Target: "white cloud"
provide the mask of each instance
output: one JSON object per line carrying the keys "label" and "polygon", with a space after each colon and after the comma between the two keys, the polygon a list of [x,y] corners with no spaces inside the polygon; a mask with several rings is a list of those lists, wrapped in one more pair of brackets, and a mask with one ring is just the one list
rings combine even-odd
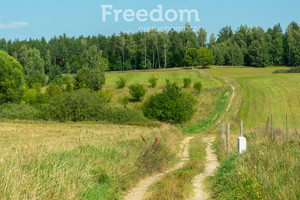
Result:
{"label": "white cloud", "polygon": [[10,22],[5,24],[1,23],[0,24],[0,29],[14,29],[26,26],[29,26],[29,23],[27,22]]}

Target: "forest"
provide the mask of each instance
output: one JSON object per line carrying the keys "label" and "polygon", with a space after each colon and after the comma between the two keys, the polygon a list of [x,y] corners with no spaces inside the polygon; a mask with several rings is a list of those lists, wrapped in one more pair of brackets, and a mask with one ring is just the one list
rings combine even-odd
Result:
{"label": "forest", "polygon": [[[260,27],[253,27],[251,28],[246,25],[242,25],[235,31],[229,26],[222,28],[217,35],[212,34],[208,37],[206,30],[201,28],[195,32],[189,24],[185,24],[185,29],[179,32],[172,29],[168,32],[159,32],[153,29],[148,32],[126,33],[121,32],[119,35],[114,34],[110,36],[99,35],[97,36],[89,36],[69,37],[64,34],[60,36],[55,36],[48,41],[43,36],[41,39],[13,40],[0,39],[0,50],[4,50],[11,56],[18,60],[25,69],[25,73],[31,73],[25,67],[32,62],[39,63],[41,72],[48,74],[52,71],[63,73],[76,73],[86,65],[86,62],[89,58],[89,53],[94,54],[98,52],[102,54],[102,60],[105,65],[105,71],[116,71],[181,67],[185,66],[212,65],[245,66],[261,67],[272,66],[300,66],[300,31],[299,24],[295,22],[291,22],[285,30],[278,24],[273,27],[266,30]],[[37,59],[28,59],[33,56]]]}

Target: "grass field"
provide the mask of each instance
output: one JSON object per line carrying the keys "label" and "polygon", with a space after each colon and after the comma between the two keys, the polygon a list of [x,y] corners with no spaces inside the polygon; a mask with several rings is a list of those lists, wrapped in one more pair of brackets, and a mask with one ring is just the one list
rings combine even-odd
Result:
{"label": "grass field", "polygon": [[[180,86],[183,87],[183,78],[189,78],[192,80],[192,84],[190,88],[182,88],[186,92],[190,92],[194,94],[198,100],[196,108],[196,112],[192,120],[188,124],[184,125],[184,132],[191,133],[196,133],[201,130],[201,127],[209,127],[211,123],[217,119],[216,115],[219,113],[222,108],[222,103],[226,103],[224,99],[224,93],[226,90],[226,84],[221,80],[216,78],[202,77],[198,70],[184,69],[168,69],[166,70],[153,70],[141,71],[119,72],[111,72],[106,74],[106,83],[104,90],[111,92],[113,97],[111,103],[111,104],[116,105],[120,105],[119,98],[126,96],[130,96],[128,88],[120,89],[116,89],[116,83],[119,77],[124,77],[127,81],[127,86],[134,83],[138,83],[146,85],[147,91],[144,100],[148,98],[151,95],[162,91],[166,84],[166,79],[176,83]],[[193,83],[198,81],[202,82],[203,87],[200,94],[193,92]],[[148,80],[152,77],[156,77],[158,80],[158,84],[156,88],[149,87]],[[142,102],[133,102],[129,103],[128,107],[138,109],[141,107]]]}
{"label": "grass field", "polygon": [[[0,126],[0,199],[119,199],[136,181],[153,172],[159,171],[169,166],[176,161],[177,147],[181,138],[181,131],[173,125],[159,124],[147,124],[138,126],[85,123],[74,123],[34,122],[22,121],[1,121]],[[145,85],[148,91],[145,99],[152,94],[162,91],[166,83],[165,78],[173,82],[177,82],[179,86],[183,86],[183,78],[191,78],[192,82],[200,81],[203,85],[203,91],[199,94],[195,93],[192,88],[183,88],[184,92],[193,92],[198,100],[197,111],[191,122],[178,128],[183,128],[189,125],[202,123],[207,121],[207,116],[214,114],[221,94],[226,88],[224,82],[218,79],[203,77],[197,70],[164,70],[121,72],[106,73],[106,83],[104,90],[112,92],[111,104],[121,106],[118,98],[129,95],[128,88],[117,89],[115,83],[119,77],[124,77],[127,81],[127,86],[133,83],[140,83]],[[152,77],[158,77],[158,85],[155,89],[148,87],[148,79]],[[139,109],[142,102],[131,102],[128,107]],[[158,146],[152,145],[157,135],[160,141]],[[146,139],[147,145],[142,140],[141,135]]]}
{"label": "grass field", "polygon": [[[181,134],[179,130],[172,126],[163,124],[157,127],[145,127],[99,124],[74,124],[26,122],[0,122],[0,199],[119,199],[124,191],[125,191],[137,180],[152,172],[161,170],[170,165],[174,160]],[[154,140],[157,135],[160,139],[159,146],[153,146]],[[148,144],[146,144],[141,140],[141,135],[145,138]]]}
{"label": "grass field", "polygon": [[239,119],[245,121],[245,127],[252,128],[261,128],[265,126],[269,115],[273,114],[274,122],[274,127],[285,129],[285,115],[289,114],[289,124],[292,129],[300,126],[300,74],[272,74],[277,68],[257,68],[235,67],[218,67],[210,69],[204,71],[213,77],[230,77],[237,81],[237,82],[242,88],[242,104],[240,111]]}
{"label": "grass field", "polygon": [[[184,78],[191,78],[192,82],[200,81],[203,86],[201,93],[197,93],[191,88],[183,88],[183,91],[193,93],[198,101],[195,114],[190,122],[176,126],[158,123],[145,123],[138,126],[85,123],[66,123],[15,121],[0,121],[0,199],[120,199],[132,185],[145,176],[169,167],[176,162],[176,155],[182,134],[195,134],[202,132],[192,140],[190,150],[191,159],[184,168],[173,172],[152,187],[152,194],[148,194],[148,199],[171,199],[177,197],[189,196],[192,190],[190,180],[203,169],[205,160],[204,145],[200,142],[203,134],[219,134],[219,122],[221,117],[226,122],[232,123],[231,146],[231,152],[236,152],[236,140],[239,120],[244,120],[246,134],[261,134],[255,138],[249,136],[249,146],[252,150],[239,161],[235,172],[243,170],[244,178],[229,176],[225,172],[218,175],[219,180],[234,178],[232,184],[239,183],[243,184],[242,180],[248,180],[245,184],[251,191],[238,191],[242,194],[248,193],[253,194],[258,191],[260,196],[255,196],[251,199],[258,199],[262,197],[280,199],[273,191],[279,188],[281,194],[288,198],[293,199],[297,194],[290,196],[288,190],[295,190],[298,185],[294,182],[281,188],[279,184],[269,184],[269,187],[262,185],[261,181],[267,178],[263,175],[265,167],[258,164],[259,170],[253,171],[259,161],[255,156],[257,152],[264,151],[260,158],[271,167],[270,172],[281,174],[280,176],[269,176],[271,181],[280,183],[283,179],[288,182],[290,178],[285,175],[290,164],[292,170],[299,171],[299,141],[298,137],[291,135],[291,148],[286,148],[282,139],[271,145],[266,137],[262,137],[260,130],[264,129],[268,115],[274,114],[274,128],[285,129],[285,114],[289,114],[289,124],[291,131],[299,129],[300,121],[300,74],[272,74],[276,68],[216,67],[203,70],[205,74],[196,69],[176,69],[122,72],[112,72],[106,73],[106,83],[103,89],[113,94],[110,104],[120,106],[119,98],[130,95],[127,86],[133,83],[140,83],[145,85],[147,89],[147,94],[142,102],[131,102],[127,107],[140,109],[143,101],[151,95],[162,91],[168,79],[182,87]],[[224,141],[219,138],[216,144],[220,160],[226,162],[227,158],[224,149]],[[222,188],[215,186],[214,193],[216,199],[224,199],[222,191],[231,191],[232,187]],[[117,89],[115,84],[119,77],[127,79],[127,85],[124,89]],[[150,88],[148,82],[152,76],[158,78],[158,84],[156,88]],[[278,155],[272,161],[267,162],[272,153]],[[159,137],[159,145],[153,145],[155,136]],[[230,160],[223,165],[223,170],[232,164]],[[262,150],[265,145],[275,150],[270,151]],[[288,165],[282,168],[284,164],[281,160],[287,161]],[[244,169],[245,162],[249,164],[248,168]],[[147,143],[143,142],[141,135],[146,139]],[[266,192],[272,194],[267,197]],[[249,180],[253,176],[255,180]],[[255,184],[261,184],[255,188]]]}
{"label": "grass field", "polygon": [[[218,136],[215,146],[219,158],[222,162],[220,168],[212,179],[210,179],[212,195],[212,199],[266,199],[270,200],[279,199],[300,199],[300,182],[299,165],[300,161],[299,152],[300,104],[300,74],[272,74],[277,68],[256,68],[234,67],[216,67],[205,71],[209,76],[227,79],[232,83],[237,82],[233,85],[238,92],[233,103],[233,107],[236,112],[230,110],[227,114],[226,122],[232,123],[232,129],[230,137],[230,150],[231,154],[227,155],[225,148],[225,142],[223,138],[219,136],[220,132],[218,127],[215,131]],[[237,147],[238,125],[238,120],[244,120],[244,129],[247,140],[247,152],[240,156],[236,155]],[[270,123],[267,135],[265,137],[265,129],[267,117],[273,113],[274,123],[274,130],[275,138],[270,140]],[[286,141],[285,124],[285,116],[287,113],[289,117],[289,142]],[[227,119],[237,119],[232,121]]]}

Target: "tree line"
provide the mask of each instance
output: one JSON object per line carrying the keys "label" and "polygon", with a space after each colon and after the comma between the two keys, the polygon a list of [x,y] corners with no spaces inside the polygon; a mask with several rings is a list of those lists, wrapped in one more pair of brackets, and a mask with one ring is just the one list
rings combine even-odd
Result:
{"label": "tree line", "polygon": [[186,24],[184,29],[178,32],[172,29],[168,32],[159,32],[153,29],[148,32],[126,33],[122,32],[118,35],[105,36],[101,35],[84,37],[85,36],[73,37],[68,37],[64,34],[57,37],[55,36],[48,41],[43,37],[41,39],[17,40],[0,39],[0,50],[4,50],[11,56],[17,59],[24,68],[26,74],[31,74],[29,77],[33,78],[27,82],[36,82],[34,76],[43,76],[38,79],[44,79],[44,75],[64,73],[76,73],[88,64],[93,65],[89,59],[97,52],[102,56],[101,61],[107,71],[115,71],[141,69],[152,69],[177,67],[199,65],[209,65],[213,64],[218,65],[266,67],[265,66],[300,66],[300,31],[299,24],[292,22],[288,26],[284,32],[279,23],[273,27],[266,30],[260,27],[249,27],[245,25],[240,26],[237,30],[233,31],[231,27],[227,26],[221,29],[217,35],[211,34],[207,40],[208,36],[206,30],[201,28],[195,32],[189,24]]}

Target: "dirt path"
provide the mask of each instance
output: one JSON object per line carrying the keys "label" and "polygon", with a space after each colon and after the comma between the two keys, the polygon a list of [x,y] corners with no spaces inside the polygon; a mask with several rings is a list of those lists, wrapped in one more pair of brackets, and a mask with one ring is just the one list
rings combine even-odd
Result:
{"label": "dirt path", "polygon": [[203,141],[207,143],[206,154],[206,162],[205,171],[202,173],[196,176],[192,181],[195,189],[194,190],[194,196],[189,200],[205,200],[209,198],[209,194],[206,191],[203,183],[204,179],[208,176],[212,176],[214,172],[219,165],[216,154],[213,152],[211,147],[214,140],[214,137],[210,137],[208,138],[203,138]]}
{"label": "dirt path", "polygon": [[232,88],[232,94],[231,96],[225,112],[222,115],[220,119],[220,120],[223,119],[223,121],[229,121],[230,118],[234,117],[234,118],[238,117],[241,108],[243,96],[243,91],[241,86],[233,79],[228,77],[224,77],[224,81]]}
{"label": "dirt path", "polygon": [[230,85],[233,91],[233,94],[232,92],[231,98],[227,107],[226,112],[228,112],[232,104],[233,100],[235,97],[237,93],[236,90],[235,86],[231,83],[230,79],[225,79],[225,82]]}
{"label": "dirt path", "polygon": [[172,168],[165,172],[156,174],[152,176],[146,178],[142,180],[131,190],[128,193],[124,198],[124,200],[142,200],[148,189],[151,185],[158,181],[165,175],[168,173],[183,167],[185,161],[189,160],[189,144],[190,140],[194,137],[187,137],[181,142],[180,147],[181,153],[180,157],[181,161]]}
{"label": "dirt path", "polygon": [[[206,162],[205,171],[202,173],[194,177],[193,182],[192,180],[194,187],[194,196],[189,200],[206,200],[210,198],[209,193],[205,190],[204,179],[209,176],[212,176],[214,172],[219,165],[218,161],[217,156],[212,150],[212,142],[214,141],[214,137],[211,137],[207,138],[203,138],[204,142],[208,143],[207,144],[206,153]],[[220,120],[223,119],[223,121],[229,120],[232,116],[236,117],[238,116],[242,101],[243,93],[241,86],[233,79],[228,77],[224,77],[224,81],[232,88],[232,94],[229,101],[227,106],[225,112],[221,115]],[[207,75],[201,70],[199,70],[203,77],[207,77]]]}
{"label": "dirt path", "polygon": [[202,77],[208,77],[208,76],[203,70],[199,69],[198,71],[201,73]]}

